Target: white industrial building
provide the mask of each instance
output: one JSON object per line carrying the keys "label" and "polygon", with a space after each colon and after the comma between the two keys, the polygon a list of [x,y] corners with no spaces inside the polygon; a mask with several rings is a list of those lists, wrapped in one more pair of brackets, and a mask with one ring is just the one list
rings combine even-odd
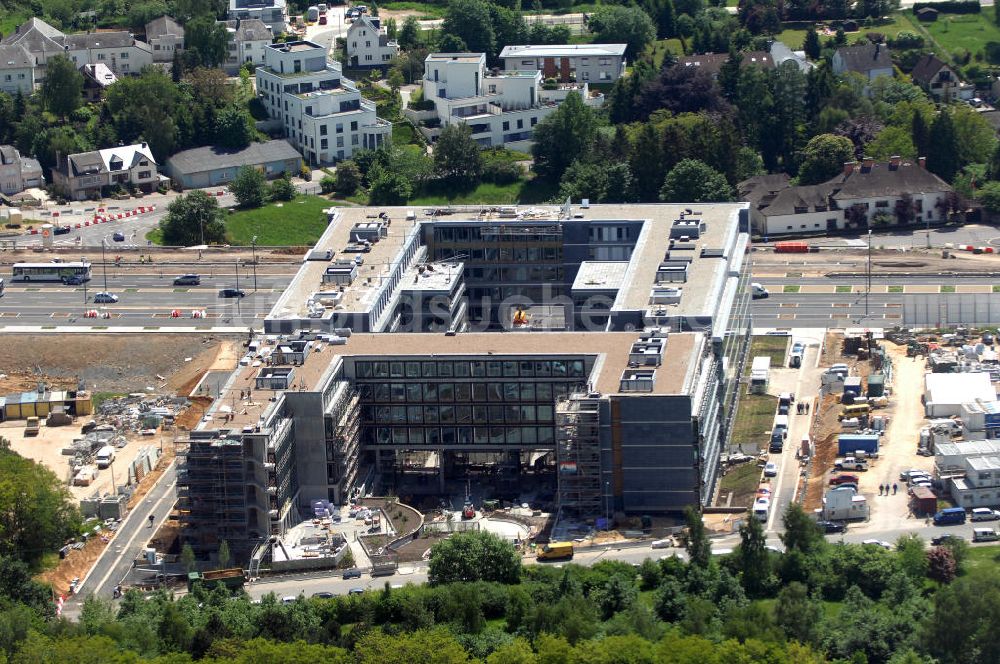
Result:
{"label": "white industrial building", "polygon": [[1000,401],[986,401],[978,400],[973,402],[962,404],[960,416],[962,421],[963,437],[968,440],[981,440],[991,438],[1000,438]]}
{"label": "white industrial building", "polygon": [[986,440],[944,442],[936,444],[934,448],[935,458],[935,470],[939,477],[964,472],[966,459],[985,456],[1000,456],[1000,440],[994,439]]}
{"label": "white industrial building", "polygon": [[340,63],[329,59],[323,47],[308,40],[267,45],[265,49],[264,64],[256,69],[257,90],[273,122],[281,127],[290,143],[299,150],[309,164],[326,164],[350,158],[355,152],[364,149],[375,149],[391,140],[391,123],[377,117],[375,103],[362,98],[353,81],[344,77]]}
{"label": "white industrial building", "polygon": [[355,68],[360,68],[381,66],[385,67],[398,55],[400,48],[397,41],[389,39],[378,18],[363,14],[354,20],[347,32],[346,41],[346,48],[349,66]]}
{"label": "white industrial building", "polygon": [[555,110],[571,91],[579,93],[587,105],[596,106],[603,104],[604,98],[602,94],[591,94],[586,84],[568,84],[557,86],[556,90],[544,90],[541,84],[543,75],[539,70],[521,71],[487,72],[485,53],[432,53],[426,57],[423,85],[424,98],[433,101],[442,127],[457,123],[465,123],[471,128],[472,136],[481,147],[506,146],[516,150],[530,147],[534,128],[539,121]]}
{"label": "white industrial building", "polygon": [[823,506],[819,511],[823,519],[836,521],[847,520],[866,520],[869,516],[869,506],[865,497],[850,489],[845,488],[827,491],[823,499]]}
{"label": "white industrial building", "polygon": [[503,48],[499,56],[503,61],[505,70],[540,70],[544,78],[554,78],[562,82],[576,81],[581,82],[613,83],[625,74],[627,43],[611,44],[543,45],[508,45]]}
{"label": "white industrial building", "polygon": [[965,470],[964,477],[952,478],[949,482],[949,486],[952,497],[956,505],[967,509],[979,507],[991,507],[1000,505],[1000,456],[995,455],[968,457],[964,462]]}
{"label": "white industrial building", "polygon": [[929,373],[925,375],[924,404],[927,418],[957,417],[961,415],[963,404],[982,402],[992,402],[997,400],[997,394],[987,372],[969,372],[967,373]]}

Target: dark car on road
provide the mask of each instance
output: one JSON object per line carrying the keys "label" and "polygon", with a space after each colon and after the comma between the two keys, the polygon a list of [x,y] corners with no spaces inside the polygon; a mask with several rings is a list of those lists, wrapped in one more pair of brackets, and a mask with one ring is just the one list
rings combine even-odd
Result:
{"label": "dark car on road", "polygon": [[825,533],[841,533],[846,532],[847,528],[846,524],[842,522],[832,521],[819,521],[818,525],[823,529]]}
{"label": "dark car on road", "polygon": [[70,275],[62,278],[62,283],[66,285],[82,285],[87,280],[81,275]]}
{"label": "dark car on road", "polygon": [[65,226],[55,226],[53,230],[53,235],[61,235],[70,233],[73,228],[67,225]]}
{"label": "dark car on road", "polygon": [[950,542],[956,542],[965,541],[963,537],[953,534],[944,534],[932,538],[931,541],[932,546],[938,546],[946,544]]}
{"label": "dark car on road", "polygon": [[361,578],[362,574],[360,570],[356,568],[346,570],[343,574],[343,578],[348,579]]}
{"label": "dark car on road", "polygon": [[246,296],[246,291],[230,288],[218,290],[219,297],[226,298],[242,298]]}
{"label": "dark car on road", "polygon": [[99,292],[94,295],[94,302],[98,303],[111,304],[116,303],[120,300],[117,295],[107,292]]}
{"label": "dark car on road", "polygon": [[116,242],[124,242],[125,240],[125,236],[123,233],[119,232],[115,232],[112,236],[112,240]]}
{"label": "dark car on road", "polygon": [[196,274],[186,274],[175,277],[172,284],[176,286],[187,285],[191,285],[195,286],[200,285],[200,276]]}
{"label": "dark car on road", "polygon": [[320,592],[316,592],[312,594],[312,598],[327,599],[331,599],[335,597],[334,593],[326,591],[322,591]]}

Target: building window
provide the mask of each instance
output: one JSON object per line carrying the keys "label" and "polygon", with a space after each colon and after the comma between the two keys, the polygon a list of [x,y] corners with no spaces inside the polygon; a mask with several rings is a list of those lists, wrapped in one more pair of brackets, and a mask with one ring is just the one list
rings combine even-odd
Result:
{"label": "building window", "polygon": [[518,119],[517,122],[517,127],[518,129],[522,129],[523,127],[523,119]]}
{"label": "building window", "polygon": [[589,71],[584,71],[582,74],[582,80],[587,81],[589,81],[590,76],[589,75]]}
{"label": "building window", "polygon": [[336,146],[339,147],[344,147],[344,141],[343,136],[338,136]]}
{"label": "building window", "polygon": [[140,171],[138,174],[138,178],[141,179],[149,179],[151,176],[151,171]]}
{"label": "building window", "polygon": [[327,125],[320,125],[320,135],[322,136],[326,136],[328,132],[328,130]]}
{"label": "building window", "polygon": [[530,121],[530,125],[534,127],[537,123],[538,119],[537,117],[531,117]]}
{"label": "building window", "polygon": [[887,208],[889,204],[887,200],[882,200],[884,201],[876,201],[875,206],[877,208]]}
{"label": "building window", "polygon": [[352,132],[357,131],[358,127],[358,122],[354,120],[351,124],[350,129]]}
{"label": "building window", "polygon": [[321,139],[321,149],[324,150],[328,149],[328,139],[323,138],[325,139]]}
{"label": "building window", "polygon": [[359,137],[357,134],[353,134],[351,138],[352,138],[352,145],[356,145],[355,146],[359,144]]}
{"label": "building window", "polygon": [[336,126],[336,133],[339,134],[343,132],[343,124],[339,123]]}
{"label": "building window", "polygon": [[507,131],[510,129],[510,125],[509,121],[504,121],[502,124],[503,131]]}

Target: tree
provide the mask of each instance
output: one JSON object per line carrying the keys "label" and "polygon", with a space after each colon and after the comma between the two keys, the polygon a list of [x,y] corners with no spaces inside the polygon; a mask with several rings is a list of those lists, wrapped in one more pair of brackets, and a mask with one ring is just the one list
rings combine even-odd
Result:
{"label": "tree", "polygon": [[518,553],[512,544],[492,533],[481,531],[471,531],[454,534],[447,539],[437,543],[431,549],[428,576],[429,582],[433,585],[463,581],[492,581],[509,584],[518,582],[521,570],[521,561]]}
{"label": "tree", "polygon": [[81,102],[84,82],[83,76],[77,69],[75,64],[63,55],[58,55],[49,59],[46,66],[46,74],[41,90],[41,96],[46,109],[63,119],[78,108]]}
{"label": "tree", "polygon": [[931,549],[927,554],[927,576],[932,580],[942,585],[951,583],[957,577],[957,565],[951,550],[945,547],[938,546]]}
{"label": "tree", "polygon": [[915,582],[922,583],[928,572],[928,557],[924,545],[924,539],[915,533],[903,534],[897,539],[896,546],[897,554],[904,572]]}
{"label": "tree", "polygon": [[923,623],[922,639],[928,652],[943,664],[968,664],[1000,661],[1000,633],[994,627],[1000,623],[1000,579],[994,570],[985,574],[961,578],[938,591],[933,597],[933,610]]}
{"label": "tree", "polygon": [[684,511],[687,530],[687,539],[685,545],[691,565],[702,568],[708,567],[711,560],[711,544],[699,510],[693,506],[688,506]]}
{"label": "tree", "polygon": [[270,186],[269,190],[270,194],[270,199],[276,201],[289,201],[294,200],[298,192],[292,183],[286,172],[282,177],[277,178]]}
{"label": "tree", "polygon": [[347,160],[340,163],[336,169],[336,179],[334,189],[342,196],[352,196],[361,184],[361,173],[356,163],[351,160]]}
{"label": "tree", "polygon": [[589,16],[588,29],[595,34],[595,41],[599,43],[627,43],[626,56],[629,60],[635,59],[656,36],[657,32],[652,20],[647,13],[636,7],[628,7],[617,5],[602,5]]}
{"label": "tree", "polygon": [[814,26],[810,25],[809,29],[807,30],[803,46],[803,49],[807,57],[811,60],[819,60],[821,53],[821,46],[818,34]]}
{"label": "tree", "polygon": [[964,167],[970,164],[987,163],[997,145],[996,134],[989,122],[983,118],[981,113],[966,104],[955,105],[951,112],[956,140],[959,147],[959,168]]}
{"label": "tree", "polygon": [[959,170],[959,158],[960,150],[950,112],[946,109],[942,109],[933,122],[929,133],[926,153],[928,170],[937,175],[947,182],[952,181]]}
{"label": "tree", "polygon": [[391,40],[396,40],[398,36],[398,27],[397,22],[395,18],[389,18],[386,23],[387,37]]}
{"label": "tree", "polygon": [[414,49],[420,46],[420,27],[416,16],[410,15],[404,21],[398,33],[397,40],[401,49],[406,50]]}
{"label": "tree", "polygon": [[47,554],[62,546],[68,538],[78,533],[81,521],[78,511],[70,503],[70,496],[64,485],[54,473],[41,464],[21,456],[4,444],[0,449],[0,556],[9,557],[34,566]]}
{"label": "tree", "polygon": [[772,586],[774,582],[771,557],[766,545],[766,538],[759,519],[751,518],[740,527],[740,542],[738,556],[742,583],[748,597],[755,598],[763,597]]}
{"label": "tree", "polygon": [[155,158],[162,162],[177,149],[178,144],[183,139],[181,123],[189,109],[181,104],[182,96],[178,87],[160,68],[146,67],[138,77],[123,77],[108,88],[105,98],[105,106],[120,140],[126,143],[134,142],[141,138],[149,144]]}
{"label": "tree", "polygon": [[785,531],[781,536],[782,541],[788,551],[796,550],[809,554],[819,549],[825,541],[822,529],[804,510],[800,504],[792,502],[783,516],[783,523]]}
{"label": "tree", "polygon": [[212,16],[201,16],[185,24],[185,57],[190,69],[200,64],[207,67],[218,67],[226,60],[228,53],[228,45],[230,34],[223,23],[217,23]]}
{"label": "tree", "polygon": [[866,155],[880,161],[885,161],[894,156],[899,156],[910,160],[917,156],[910,132],[906,128],[897,126],[889,126],[884,129],[870,142],[864,148]]}
{"label": "tree", "polygon": [[228,567],[232,559],[230,549],[227,540],[223,539],[219,544],[218,553],[219,566],[224,569]]}
{"label": "tree", "polygon": [[200,190],[195,190],[184,196],[180,196],[169,204],[166,217],[161,221],[160,227],[162,231],[164,244],[174,246],[188,246],[204,244],[222,243],[225,239],[224,215],[218,204],[217,199]]}
{"label": "tree", "polygon": [[239,207],[246,209],[260,207],[267,201],[268,187],[266,179],[263,173],[252,166],[247,165],[240,168],[235,177],[228,187],[229,191],[235,195]]}
{"label": "tree", "polygon": [[994,181],[982,184],[975,195],[977,199],[989,213],[995,215],[1000,213],[1000,182]]}
{"label": "tree", "polygon": [[216,132],[218,145],[231,149],[241,149],[247,147],[254,139],[257,133],[249,113],[239,106],[233,104],[223,109],[216,117]]}
{"label": "tree", "polygon": [[190,544],[185,543],[181,549],[180,560],[186,572],[190,573],[197,569],[197,563],[195,554]]}
{"label": "tree", "polygon": [[441,28],[442,35],[451,35],[461,40],[469,51],[486,53],[488,59],[492,59],[496,54],[496,36],[491,18],[490,5],[483,0],[452,0],[449,4]]}
{"label": "tree", "polygon": [[380,164],[375,164],[368,173],[369,187],[369,203],[373,205],[402,205],[412,196],[414,190],[410,179],[404,174],[394,169],[388,168]]}
{"label": "tree", "polygon": [[809,141],[802,152],[802,158],[798,174],[799,183],[803,185],[819,184],[828,180],[843,170],[843,163],[854,160],[854,143],[846,137],[829,134],[820,134]]}
{"label": "tree", "polygon": [[592,110],[585,106],[579,94],[571,91],[556,111],[544,119],[536,126],[532,151],[535,160],[534,169],[539,176],[551,182],[558,182],[570,164],[589,150],[596,133],[596,119]]}
{"label": "tree", "polygon": [[793,639],[805,644],[818,643],[820,631],[819,631],[823,610],[819,602],[810,598],[808,593],[808,589],[804,584],[797,582],[791,582],[778,593],[777,600],[774,608],[776,623],[782,628],[789,639]]}
{"label": "tree", "polygon": [[733,192],[724,175],[701,161],[694,159],[683,159],[667,173],[660,191],[660,200],[672,203],[724,202],[733,200]]}
{"label": "tree", "polygon": [[632,173],[628,163],[606,159],[582,159],[573,162],[564,174],[560,183],[560,199],[580,200],[586,198],[595,203],[604,203],[625,202],[632,199]]}
{"label": "tree", "polygon": [[711,75],[699,67],[689,67],[674,65],[661,70],[657,76],[643,87],[634,104],[633,117],[645,119],[656,111],[664,109],[676,114],[705,111],[723,114],[731,112],[731,108],[722,95]]}
{"label": "tree", "polygon": [[456,184],[471,185],[476,183],[481,179],[483,171],[483,159],[478,145],[472,137],[471,127],[464,123],[455,123],[447,126],[443,129],[434,146],[434,167],[437,175]]}

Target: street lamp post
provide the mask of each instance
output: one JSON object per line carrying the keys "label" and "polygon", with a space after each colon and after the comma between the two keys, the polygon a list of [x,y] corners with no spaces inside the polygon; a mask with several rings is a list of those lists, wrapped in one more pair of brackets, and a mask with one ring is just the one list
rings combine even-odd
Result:
{"label": "street lamp post", "polygon": [[872,245],[872,232],[869,227],[868,234],[867,269],[866,274],[867,280],[867,284],[865,296],[865,318],[869,318],[869,298],[871,290],[871,267]]}
{"label": "street lamp post", "polygon": [[104,289],[106,293],[108,291],[107,276],[107,265],[105,252],[106,250],[106,239],[102,238],[101,244],[102,250],[102,263],[103,273]]}
{"label": "street lamp post", "polygon": [[236,265],[235,275],[236,298],[238,314],[238,317],[241,316],[241,301],[239,285],[239,260],[237,259],[235,263]]}
{"label": "street lamp post", "polygon": [[[83,285],[84,294],[84,298],[85,306],[88,301],[88,296],[87,289],[88,279],[86,274],[84,274]],[[81,264],[85,264],[86,260],[84,256],[81,256]]]}
{"label": "street lamp post", "polygon": [[253,273],[253,283],[254,293],[257,289],[257,265],[255,249],[258,236],[254,235],[251,240],[252,246]]}

